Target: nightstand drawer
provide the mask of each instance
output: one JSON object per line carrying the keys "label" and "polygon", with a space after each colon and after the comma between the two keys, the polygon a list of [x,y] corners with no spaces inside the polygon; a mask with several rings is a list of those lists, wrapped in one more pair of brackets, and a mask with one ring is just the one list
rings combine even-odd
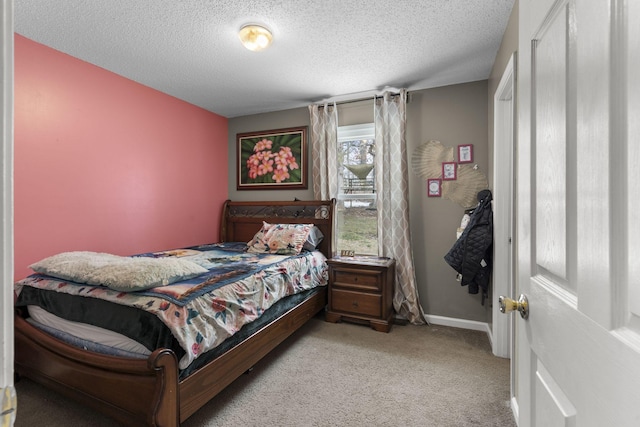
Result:
{"label": "nightstand drawer", "polygon": [[333,285],[335,286],[350,287],[364,290],[379,291],[381,290],[381,286],[380,273],[376,271],[368,272],[362,270],[356,271],[341,269],[333,269]]}
{"label": "nightstand drawer", "polygon": [[374,317],[381,317],[381,306],[382,295],[368,294],[345,290],[332,289],[331,291],[332,309],[336,311],[355,314],[359,314]]}

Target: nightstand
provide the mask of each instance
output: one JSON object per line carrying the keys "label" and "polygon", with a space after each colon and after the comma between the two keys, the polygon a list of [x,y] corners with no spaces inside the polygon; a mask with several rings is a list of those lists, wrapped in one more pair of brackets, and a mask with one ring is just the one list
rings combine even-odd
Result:
{"label": "nightstand", "polygon": [[337,257],[328,260],[329,272],[328,306],[325,315],[325,320],[333,323],[343,320],[366,324],[378,331],[389,332],[393,321],[393,306],[392,302],[395,276],[395,261],[389,258],[361,256],[353,257]]}

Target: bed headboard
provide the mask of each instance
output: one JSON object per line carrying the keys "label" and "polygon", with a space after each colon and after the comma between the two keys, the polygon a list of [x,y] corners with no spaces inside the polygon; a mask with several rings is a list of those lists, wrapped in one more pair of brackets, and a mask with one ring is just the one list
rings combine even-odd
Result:
{"label": "bed headboard", "polygon": [[334,255],[334,219],[335,199],[324,201],[315,200],[311,201],[263,201],[259,202],[249,201],[235,201],[228,200],[224,202],[220,233],[220,240],[224,242],[231,242],[242,241],[249,242],[262,226],[263,221],[270,223],[293,223],[314,224],[323,232],[324,238],[319,248],[329,259]]}

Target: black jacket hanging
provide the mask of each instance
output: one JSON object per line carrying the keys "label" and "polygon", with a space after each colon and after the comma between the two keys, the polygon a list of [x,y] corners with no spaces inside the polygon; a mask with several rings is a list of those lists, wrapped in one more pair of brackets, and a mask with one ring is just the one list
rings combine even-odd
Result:
{"label": "black jacket hanging", "polygon": [[490,190],[481,190],[477,196],[479,202],[476,208],[471,212],[469,222],[459,238],[443,259],[462,276],[461,285],[468,285],[470,294],[477,294],[479,289],[483,289],[483,299],[487,295],[492,264],[493,222],[493,215],[491,203],[492,195]]}

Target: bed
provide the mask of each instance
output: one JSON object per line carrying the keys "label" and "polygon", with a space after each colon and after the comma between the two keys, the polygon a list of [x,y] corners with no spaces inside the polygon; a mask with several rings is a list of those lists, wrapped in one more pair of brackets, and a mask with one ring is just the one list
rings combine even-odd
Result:
{"label": "bed", "polygon": [[[29,312],[18,298],[15,319],[15,370],[17,375],[26,377],[108,415],[125,425],[178,426],[299,328],[308,320],[326,307],[327,295],[325,283],[320,286],[295,293],[276,302],[257,319],[248,323],[222,343],[205,352],[186,367],[180,367],[180,362],[185,363],[184,356],[179,357],[172,345],[160,346],[146,356],[113,355],[71,344],[66,340],[52,334],[29,319]],[[324,236],[317,248],[326,259],[333,255],[333,226],[335,201],[261,202],[224,202],[219,243],[236,242],[250,242],[265,222],[271,224],[313,224]],[[109,301],[99,300],[101,310],[124,307]],[[66,295],[74,304],[94,299],[76,295]]]}

